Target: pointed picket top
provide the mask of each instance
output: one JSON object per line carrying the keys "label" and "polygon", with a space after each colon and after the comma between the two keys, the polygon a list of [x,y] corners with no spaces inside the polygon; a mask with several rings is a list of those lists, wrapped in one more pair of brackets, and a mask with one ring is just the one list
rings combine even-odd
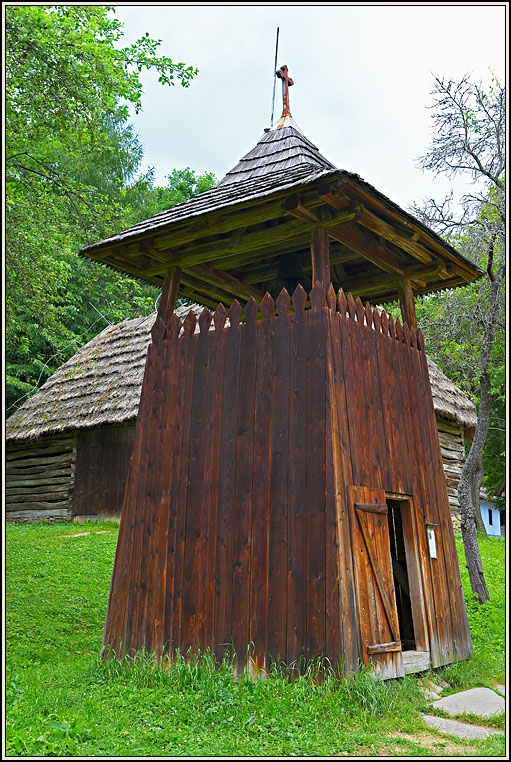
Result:
{"label": "pointed picket top", "polygon": [[263,322],[267,323],[272,317],[274,313],[275,307],[275,303],[273,299],[267,291],[260,302],[259,308]]}
{"label": "pointed picket top", "polygon": [[253,297],[251,297],[246,304],[244,310],[246,322],[248,324],[253,324],[256,320],[257,315],[259,307],[256,301]]}
{"label": "pointed picket top", "polygon": [[334,288],[331,281],[326,294],[327,303],[330,309],[335,311],[336,307],[336,296]]}
{"label": "pointed picket top", "polygon": [[393,317],[391,313],[390,312],[388,316],[389,324],[389,334],[392,338],[396,338],[396,331],[395,322]]}
{"label": "pointed picket top", "polygon": [[216,331],[220,331],[224,328],[227,316],[226,310],[223,304],[219,303],[213,315],[213,321]]}
{"label": "pointed picket top", "polygon": [[359,296],[356,300],[355,302],[356,308],[356,318],[359,323],[363,324],[364,320],[364,309],[363,304]]}
{"label": "pointed picket top", "polygon": [[311,306],[313,311],[319,311],[324,307],[326,294],[324,288],[318,280],[310,292],[310,298]]}
{"label": "pointed picket top", "polygon": [[347,308],[347,303],[346,298],[344,292],[342,288],[340,288],[337,298],[337,308],[339,313],[344,317],[346,316]]}
{"label": "pointed picket top", "polygon": [[174,311],[170,317],[167,322],[167,334],[165,338],[167,339],[171,338],[172,339],[178,335],[181,328],[181,323],[178,317]]}
{"label": "pointed picket top", "polygon": [[366,324],[368,328],[373,328],[373,311],[369,302],[366,302],[365,307],[365,314]]}
{"label": "pointed picket top", "polygon": [[291,302],[291,298],[287,290],[283,288],[276,299],[276,303],[279,317],[287,316],[288,315]]}
{"label": "pointed picket top", "polygon": [[381,314],[381,327],[383,335],[388,336],[389,334],[389,319],[387,314],[385,310]]}
{"label": "pointed picket top", "polygon": [[192,334],[195,332],[196,322],[196,317],[192,310],[190,310],[187,315],[183,323],[183,329],[185,334]]}
{"label": "pointed picket top", "polygon": [[161,343],[164,339],[166,334],[166,327],[163,321],[160,316],[157,316],[155,321],[151,329],[151,336],[153,344],[157,344]]}
{"label": "pointed picket top", "polygon": [[208,333],[211,323],[212,316],[210,311],[206,305],[201,312],[199,318],[199,325],[200,333]]}
{"label": "pointed picket top", "polygon": [[298,312],[298,311],[302,312],[305,310],[305,306],[307,299],[307,295],[304,289],[300,283],[296,287],[292,296],[292,301],[295,311]]}
{"label": "pointed picket top", "polygon": [[234,328],[238,326],[240,322],[242,314],[242,309],[240,304],[237,299],[234,299],[228,311],[228,314],[230,325]]}
{"label": "pointed picket top", "polygon": [[376,306],[373,311],[373,320],[375,331],[379,333],[381,332],[381,315],[380,310]]}
{"label": "pointed picket top", "polygon": [[395,323],[395,329],[396,337],[398,341],[403,342],[403,327],[398,317]]}
{"label": "pointed picket top", "polygon": [[349,316],[352,320],[355,320],[356,307],[355,302],[351,293],[349,293],[347,299],[347,308]]}
{"label": "pointed picket top", "polygon": [[411,346],[411,332],[409,327],[406,321],[403,325],[403,340],[406,346]]}
{"label": "pointed picket top", "polygon": [[423,352],[425,351],[425,347],[423,334],[421,329],[419,329],[417,337],[417,346],[419,350]]}

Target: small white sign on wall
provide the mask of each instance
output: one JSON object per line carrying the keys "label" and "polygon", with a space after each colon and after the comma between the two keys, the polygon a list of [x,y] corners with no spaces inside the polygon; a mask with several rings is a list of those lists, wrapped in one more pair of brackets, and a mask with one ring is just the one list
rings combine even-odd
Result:
{"label": "small white sign on wall", "polygon": [[431,558],[437,558],[436,540],[435,535],[435,531],[434,527],[427,527],[429,545],[430,555]]}

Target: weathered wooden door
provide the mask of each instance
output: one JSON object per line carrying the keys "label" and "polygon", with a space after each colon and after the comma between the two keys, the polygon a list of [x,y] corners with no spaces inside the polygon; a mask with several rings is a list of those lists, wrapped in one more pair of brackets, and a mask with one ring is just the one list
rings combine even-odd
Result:
{"label": "weathered wooden door", "polygon": [[391,558],[387,507],[384,489],[350,486],[348,491],[351,519],[353,555],[354,559],[356,590],[362,659],[366,665],[372,660],[378,674],[385,678],[403,677],[404,671]]}

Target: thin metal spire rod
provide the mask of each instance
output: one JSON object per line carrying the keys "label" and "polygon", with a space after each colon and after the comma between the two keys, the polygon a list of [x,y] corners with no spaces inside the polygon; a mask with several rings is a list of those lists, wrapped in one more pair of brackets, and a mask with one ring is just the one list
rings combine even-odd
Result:
{"label": "thin metal spire rod", "polygon": [[277,27],[276,40],[275,60],[274,67],[274,74],[273,97],[272,101],[271,124],[271,128],[273,128],[274,107],[275,95],[276,77],[277,59],[278,49],[279,31],[279,27]]}

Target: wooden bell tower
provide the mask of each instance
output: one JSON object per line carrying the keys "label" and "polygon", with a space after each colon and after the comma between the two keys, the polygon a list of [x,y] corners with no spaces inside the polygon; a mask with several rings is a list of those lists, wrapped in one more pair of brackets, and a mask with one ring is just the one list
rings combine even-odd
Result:
{"label": "wooden bell tower", "polygon": [[[413,294],[469,283],[481,273],[452,247],[356,175],[335,168],[300,131],[290,114],[288,67],[281,67],[284,95],[283,116],[214,188],[158,216],[83,250],[82,254],[164,286],[148,354],[104,632],[104,653],[121,654],[141,648],[170,655],[208,649],[220,659],[226,650],[236,655],[236,665],[266,671],[273,659],[292,664],[325,655],[335,667],[351,670],[371,661],[385,678],[469,657],[471,646],[436,428],[423,341],[416,325]],[[198,322],[191,311],[182,324],[173,311],[177,295],[205,305]],[[283,276],[282,258],[297,262],[295,289],[271,291]],[[399,299],[403,324],[378,306]],[[308,294],[300,280],[314,284]]]}

